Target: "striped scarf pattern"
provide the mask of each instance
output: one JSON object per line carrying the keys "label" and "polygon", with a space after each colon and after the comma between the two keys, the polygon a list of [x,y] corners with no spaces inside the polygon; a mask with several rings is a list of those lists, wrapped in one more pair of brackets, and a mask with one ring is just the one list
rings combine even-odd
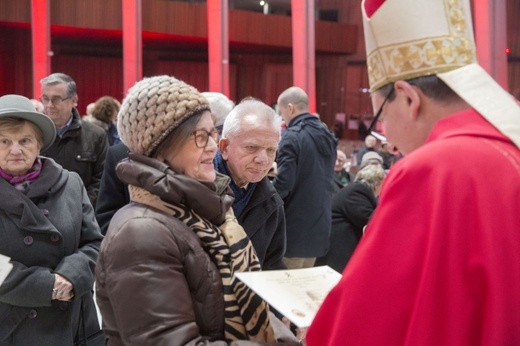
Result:
{"label": "striped scarf pattern", "polygon": [[257,294],[234,276],[234,272],[253,271],[261,271],[261,266],[252,245],[243,229],[238,223],[231,209],[226,216],[225,222],[218,227],[205,220],[194,212],[181,205],[167,203],[158,197],[141,188],[130,185],[131,200],[137,202],[155,207],[166,212],[181,221],[193,230],[200,239],[205,250],[216,264],[223,282],[224,297],[225,337],[227,341],[242,340],[248,340],[260,342],[272,342],[276,340],[268,315],[269,307]]}

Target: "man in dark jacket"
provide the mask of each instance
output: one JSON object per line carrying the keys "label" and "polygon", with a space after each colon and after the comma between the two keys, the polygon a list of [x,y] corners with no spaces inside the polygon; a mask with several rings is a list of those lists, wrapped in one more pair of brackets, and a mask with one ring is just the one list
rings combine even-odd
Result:
{"label": "man in dark jacket", "polygon": [[308,96],[301,88],[291,87],[283,92],[278,99],[278,107],[287,126],[287,130],[281,140],[277,159],[278,173],[273,182],[274,186],[284,201],[287,224],[287,247],[285,263],[290,269],[313,267],[316,258],[325,255],[328,249],[331,225],[331,202],[333,191],[334,170],[336,155],[337,140],[324,124],[315,116],[308,112]]}
{"label": "man in dark jacket", "polygon": [[280,139],[281,122],[272,108],[258,100],[249,99],[243,101],[232,110],[226,118],[223,128],[222,137],[219,143],[220,150],[215,158],[215,166],[216,170],[232,178],[230,185],[234,193],[235,198],[233,208],[235,215],[251,241],[264,270],[282,269],[286,268],[282,260],[285,252],[286,240],[285,218],[282,200],[266,176],[273,164]]}
{"label": "man in dark jacket", "polygon": [[57,135],[54,144],[40,155],[53,158],[58,163],[66,169],[79,174],[87,190],[91,204],[95,207],[101,178],[103,171],[103,166],[108,146],[108,140],[105,132],[96,126],[82,121],[75,106],[78,100],[75,81],[69,76],[62,73],[54,73],[41,80],[41,100],[44,106],[44,113],[52,119],[56,127]]}

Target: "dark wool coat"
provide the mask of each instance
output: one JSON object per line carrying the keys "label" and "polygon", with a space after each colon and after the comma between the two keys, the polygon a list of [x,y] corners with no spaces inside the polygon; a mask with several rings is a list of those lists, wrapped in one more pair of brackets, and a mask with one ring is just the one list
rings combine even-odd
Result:
{"label": "dark wool coat", "polygon": [[[10,257],[14,268],[0,287],[0,345],[24,346],[31,345],[47,346],[64,345],[72,345],[78,332],[82,333],[83,325],[80,321],[81,309],[85,320],[86,335],[94,335],[100,328],[92,295],[94,280],[94,269],[102,236],[94,216],[94,212],[80,177],[75,173],[64,170],[51,159],[41,158],[43,165],[40,176],[30,185],[25,195],[0,177],[0,253]],[[54,273],[60,274],[72,283],[75,296],[71,302],[63,302],[51,299],[55,277]]]}
{"label": "dark wool coat", "polygon": [[290,123],[281,140],[277,157],[278,173],[273,182],[274,186],[283,200],[285,205],[287,236],[287,244],[286,257],[317,257],[325,255],[328,249],[331,224],[331,201],[333,193],[333,181],[337,142],[334,136],[328,129],[316,116],[307,113],[296,116]]}
{"label": "dark wool coat", "polygon": [[101,181],[98,198],[95,209],[96,217],[100,227],[102,234],[106,234],[108,227],[113,216],[120,208],[129,203],[129,194],[127,185],[121,182],[117,176],[115,170],[118,163],[123,159],[128,157],[129,151],[127,147],[122,143],[109,147],[104,165],[104,170]]}
{"label": "dark wool coat", "polygon": [[341,273],[352,255],[362,235],[364,227],[368,222],[377,205],[377,200],[372,191],[367,185],[356,181],[348,185],[336,193],[333,198],[332,207],[332,226],[329,251],[325,258],[318,259],[317,264],[322,265],[328,265],[337,271]]}
{"label": "dark wool coat", "polygon": [[68,129],[61,138],[57,135],[53,145],[40,155],[52,158],[65,169],[78,173],[82,180],[86,188],[90,202],[95,207],[98,192],[108,145],[107,135],[105,131],[93,124],[81,120],[78,111],[74,108],[72,113],[74,118]]}

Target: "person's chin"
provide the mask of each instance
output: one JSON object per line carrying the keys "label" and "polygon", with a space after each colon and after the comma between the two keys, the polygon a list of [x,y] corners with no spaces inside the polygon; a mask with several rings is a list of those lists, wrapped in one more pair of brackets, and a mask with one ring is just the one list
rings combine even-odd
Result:
{"label": "person's chin", "polygon": [[251,183],[256,183],[260,181],[264,178],[266,174],[260,173],[256,174],[253,174],[248,177],[248,182]]}
{"label": "person's chin", "polygon": [[208,181],[212,182],[215,181],[216,177],[216,175],[215,171],[211,172],[208,172],[204,173],[199,176],[199,180]]}

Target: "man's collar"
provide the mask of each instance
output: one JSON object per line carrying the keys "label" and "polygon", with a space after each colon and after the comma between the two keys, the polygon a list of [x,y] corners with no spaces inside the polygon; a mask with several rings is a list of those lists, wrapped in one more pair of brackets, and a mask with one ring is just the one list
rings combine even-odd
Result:
{"label": "man's collar", "polygon": [[56,129],[57,133],[57,135],[61,138],[63,135],[69,128],[74,118],[72,112],[71,115],[68,121],[63,127],[59,128]]}
{"label": "man's collar", "polygon": [[312,117],[316,118],[317,119],[315,116],[307,112],[305,113],[300,114],[295,117],[289,122],[288,127],[296,125],[296,124],[302,120]]}

